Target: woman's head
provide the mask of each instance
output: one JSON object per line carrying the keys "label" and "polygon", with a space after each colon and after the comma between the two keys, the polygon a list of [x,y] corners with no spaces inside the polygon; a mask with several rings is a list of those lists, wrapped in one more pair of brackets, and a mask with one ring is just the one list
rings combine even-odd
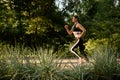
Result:
{"label": "woman's head", "polygon": [[79,18],[76,14],[74,17],[73,15],[72,22],[78,22]]}

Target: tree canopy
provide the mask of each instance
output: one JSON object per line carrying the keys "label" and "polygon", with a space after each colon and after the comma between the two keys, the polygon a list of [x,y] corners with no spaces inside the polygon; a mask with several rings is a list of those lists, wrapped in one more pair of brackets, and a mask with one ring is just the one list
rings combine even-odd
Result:
{"label": "tree canopy", "polygon": [[[72,26],[71,17],[72,16],[76,14],[80,17],[80,22],[87,30],[87,34],[85,38],[85,42],[86,42],[91,39],[97,40],[97,39],[101,40],[104,39],[108,40],[109,43],[112,43],[118,50],[120,47],[119,42],[120,44],[120,1],[118,0],[0,0],[0,38],[1,42],[10,43],[8,44],[14,45],[17,43],[24,44],[27,46],[41,46],[41,47],[49,45],[51,46],[55,46],[57,48],[73,40],[72,39],[70,35],[69,37],[65,31],[64,26],[66,24],[70,24],[68,25]],[[58,7],[62,5],[62,8]]]}

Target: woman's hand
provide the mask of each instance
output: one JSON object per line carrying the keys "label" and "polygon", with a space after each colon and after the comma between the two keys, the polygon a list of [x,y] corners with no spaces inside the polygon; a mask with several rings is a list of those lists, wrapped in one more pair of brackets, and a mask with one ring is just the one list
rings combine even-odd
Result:
{"label": "woman's hand", "polygon": [[63,26],[66,28],[64,29],[68,29],[68,25]]}
{"label": "woman's hand", "polygon": [[71,32],[73,31],[69,30],[68,25],[66,25],[64,26],[68,34],[71,35],[73,33]]}

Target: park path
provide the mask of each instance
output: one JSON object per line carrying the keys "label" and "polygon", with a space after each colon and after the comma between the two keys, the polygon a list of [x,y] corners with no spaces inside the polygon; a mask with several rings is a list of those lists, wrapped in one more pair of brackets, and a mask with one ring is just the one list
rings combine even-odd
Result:
{"label": "park path", "polygon": [[[83,63],[79,64],[78,63],[78,59],[57,59],[53,61],[55,62],[55,63],[61,66],[61,68],[66,68],[64,69],[68,68],[66,69],[73,67],[81,65],[86,65],[89,66],[94,64],[91,64],[95,61],[93,59],[89,59],[89,62],[85,61]],[[31,59],[26,59],[31,63],[35,63],[39,64],[40,62],[38,59],[34,58],[29,58]],[[26,60],[23,60],[23,63],[26,63]],[[120,59],[116,59],[119,61],[120,63]]]}
{"label": "park path", "polygon": [[[93,62],[93,60],[90,60],[89,62],[85,61],[80,64],[78,63],[78,59],[63,59],[59,60],[63,62],[60,62],[62,68],[69,68],[82,65],[88,65],[89,66],[93,64],[91,62]],[[59,61],[56,62],[59,64]]]}
{"label": "park path", "polygon": [[[90,64],[91,60],[90,62],[84,61],[83,63],[79,64],[78,63],[78,59],[61,59],[57,60],[54,60],[55,63],[61,66],[61,68],[69,68],[74,67],[80,65],[90,65],[91,63]],[[30,59],[29,61],[32,63],[40,63],[40,61],[36,59]]]}

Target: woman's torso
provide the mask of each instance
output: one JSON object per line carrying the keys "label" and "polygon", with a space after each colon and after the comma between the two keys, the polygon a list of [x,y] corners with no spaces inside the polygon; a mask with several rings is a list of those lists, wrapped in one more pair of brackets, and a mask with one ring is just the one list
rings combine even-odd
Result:
{"label": "woman's torso", "polygon": [[78,24],[78,23],[72,26],[74,27],[72,27],[73,35],[76,37],[74,38],[79,38],[81,36],[81,32],[82,32],[79,28],[78,29],[76,25]]}

